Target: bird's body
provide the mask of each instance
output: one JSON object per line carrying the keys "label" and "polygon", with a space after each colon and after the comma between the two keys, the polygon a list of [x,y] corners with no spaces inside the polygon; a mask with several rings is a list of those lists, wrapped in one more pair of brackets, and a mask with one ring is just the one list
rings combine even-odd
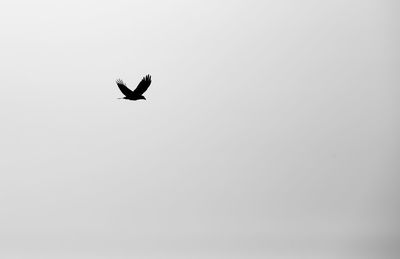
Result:
{"label": "bird's body", "polygon": [[142,99],[146,100],[146,99],[143,95],[143,93],[147,90],[151,83],[151,77],[150,75],[146,75],[141,81],[138,85],[134,91],[131,91],[120,78],[116,82],[120,90],[125,96],[125,97],[119,99],[124,99],[136,101]]}
{"label": "bird's body", "polygon": [[142,99],[146,100],[147,99],[143,96],[132,96],[126,97],[127,96],[120,98],[117,99],[125,99],[134,101]]}

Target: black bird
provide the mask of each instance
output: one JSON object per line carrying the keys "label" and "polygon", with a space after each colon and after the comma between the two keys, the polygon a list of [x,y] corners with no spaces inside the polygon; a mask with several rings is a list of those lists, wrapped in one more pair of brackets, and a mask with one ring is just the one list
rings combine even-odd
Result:
{"label": "black bird", "polygon": [[137,101],[136,100],[142,99],[146,100],[146,99],[143,95],[143,93],[147,90],[151,83],[151,77],[150,75],[146,75],[141,81],[138,85],[134,91],[131,91],[125,84],[121,79],[116,80],[116,82],[120,90],[125,96],[125,97],[119,99],[125,99]]}

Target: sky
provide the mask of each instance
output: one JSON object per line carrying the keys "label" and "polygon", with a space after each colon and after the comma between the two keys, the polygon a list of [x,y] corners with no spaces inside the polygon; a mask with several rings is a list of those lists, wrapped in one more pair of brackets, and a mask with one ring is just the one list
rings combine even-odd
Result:
{"label": "sky", "polygon": [[[0,120],[0,253],[9,258],[128,258],[139,255],[143,258],[262,258],[268,255],[281,258],[338,258],[396,258],[399,252],[400,226],[399,156],[400,152],[400,73],[400,39],[399,2],[386,0],[290,1],[223,0],[183,1],[95,1],[3,0],[0,4]],[[120,77],[133,90],[145,74],[152,75],[152,84],[144,95],[148,99],[134,102],[117,99],[123,96],[114,82]]]}

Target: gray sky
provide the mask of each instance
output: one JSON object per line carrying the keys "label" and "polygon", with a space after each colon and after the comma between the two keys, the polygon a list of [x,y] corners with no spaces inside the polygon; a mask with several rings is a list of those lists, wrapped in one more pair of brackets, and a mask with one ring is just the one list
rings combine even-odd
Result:
{"label": "gray sky", "polygon": [[[400,95],[399,4],[395,1],[341,1],[91,1],[19,1],[3,0],[0,4],[0,85],[0,141],[0,250],[10,256],[25,254],[42,258],[46,253],[84,255],[109,255],[114,258],[143,253],[147,256],[159,252],[162,258],[183,253],[186,258],[211,254],[264,258],[263,253],[301,255],[318,251],[323,255],[396,255],[395,244],[399,242],[400,195],[399,190],[400,149],[399,99]],[[134,102],[116,99],[122,96],[114,81],[120,77],[133,89],[147,73],[152,75],[153,83],[145,94],[147,101]]]}

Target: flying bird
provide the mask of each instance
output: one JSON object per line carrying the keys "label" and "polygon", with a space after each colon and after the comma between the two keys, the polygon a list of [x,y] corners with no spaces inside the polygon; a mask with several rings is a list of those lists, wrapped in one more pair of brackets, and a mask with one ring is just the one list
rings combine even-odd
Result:
{"label": "flying bird", "polygon": [[121,79],[116,80],[116,82],[120,90],[125,96],[125,97],[119,99],[123,99],[134,100],[134,101],[142,99],[146,100],[146,99],[143,95],[146,90],[147,90],[151,83],[151,77],[150,75],[146,75],[141,81],[138,85],[134,91],[130,90]]}

